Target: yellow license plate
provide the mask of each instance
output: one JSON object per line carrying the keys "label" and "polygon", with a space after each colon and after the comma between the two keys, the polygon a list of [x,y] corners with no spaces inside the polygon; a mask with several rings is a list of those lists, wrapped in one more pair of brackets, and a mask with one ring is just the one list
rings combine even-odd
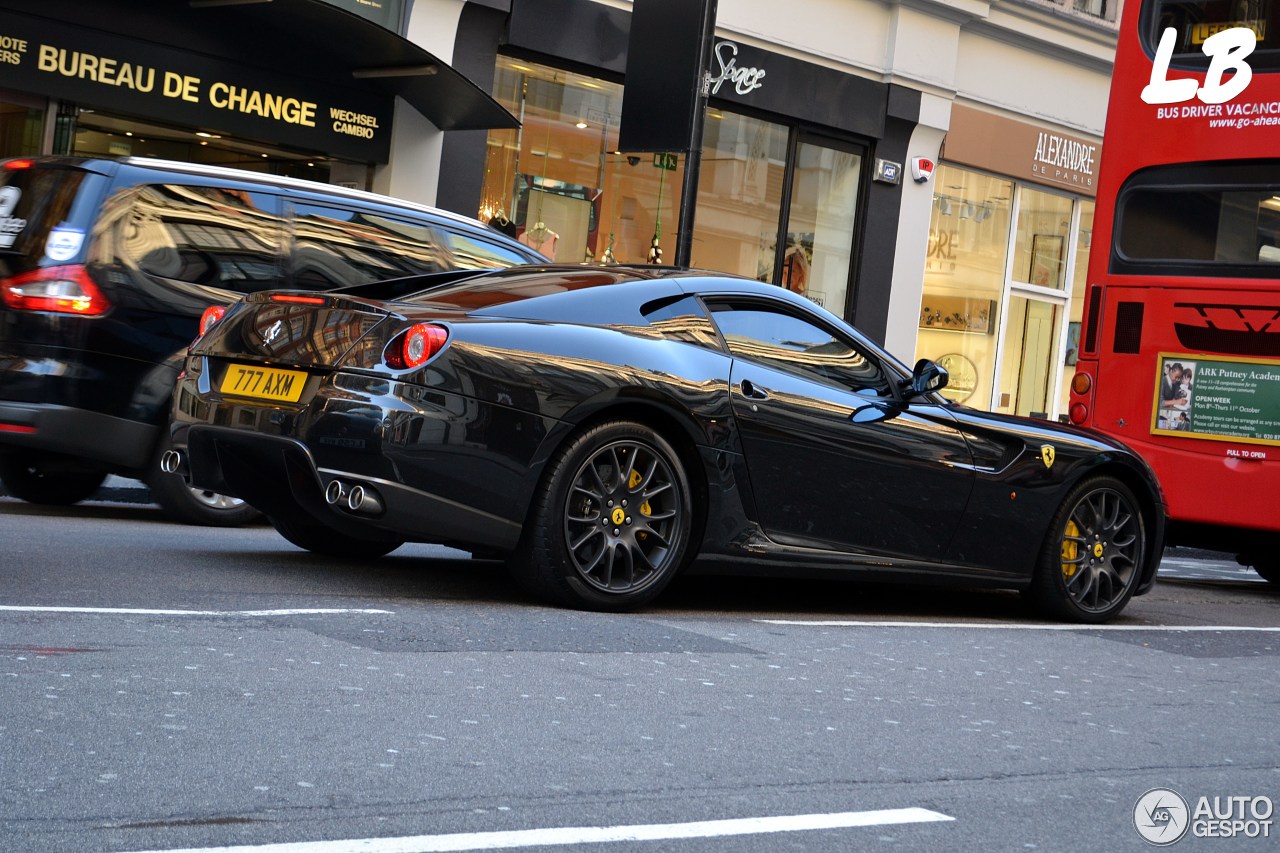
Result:
{"label": "yellow license plate", "polygon": [[302,371],[240,365],[230,365],[223,379],[220,388],[221,394],[287,402],[295,402],[300,398],[308,375]]}

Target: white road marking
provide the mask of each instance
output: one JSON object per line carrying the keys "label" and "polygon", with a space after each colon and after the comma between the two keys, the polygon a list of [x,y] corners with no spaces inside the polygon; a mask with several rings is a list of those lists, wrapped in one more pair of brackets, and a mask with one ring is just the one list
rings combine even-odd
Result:
{"label": "white road marking", "polygon": [[954,817],[917,807],[870,811],[746,818],[683,823],[602,827],[573,827],[384,838],[378,838],[154,851],[140,851],[144,853],[437,853],[441,851],[489,850],[539,846],[724,837],[730,836],[931,822],[954,821]]}
{"label": "white road marking", "polygon": [[240,616],[256,617],[263,616],[322,615],[337,614],[391,614],[395,611],[372,609],[329,608],[312,608],[228,611],[215,611],[89,607],[0,605],[0,611],[108,614],[132,615],[193,616],[215,617]]}
{"label": "white road marking", "polygon": [[1087,631],[1158,631],[1181,632],[1280,632],[1280,626],[1269,627],[1209,625],[1181,626],[1162,625],[1068,624],[996,623],[902,621],[814,620],[755,619],[759,623],[777,625],[814,627],[915,627],[1002,630]]}

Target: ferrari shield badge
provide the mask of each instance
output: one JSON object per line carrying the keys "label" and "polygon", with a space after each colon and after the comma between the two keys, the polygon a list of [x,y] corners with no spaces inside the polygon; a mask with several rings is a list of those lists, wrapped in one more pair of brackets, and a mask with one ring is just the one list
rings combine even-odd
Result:
{"label": "ferrari shield badge", "polygon": [[1055,449],[1052,445],[1046,444],[1041,446],[1041,460],[1047,469],[1052,468],[1055,460]]}

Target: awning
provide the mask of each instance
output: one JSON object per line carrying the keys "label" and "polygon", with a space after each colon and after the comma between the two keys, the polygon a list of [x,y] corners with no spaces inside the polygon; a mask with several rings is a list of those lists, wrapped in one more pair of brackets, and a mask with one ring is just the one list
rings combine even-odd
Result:
{"label": "awning", "polygon": [[519,127],[517,119],[474,83],[428,51],[378,24],[319,0],[42,0],[36,5],[27,0],[0,0],[0,7],[104,31],[239,64],[348,87],[355,85],[399,96],[444,131]]}

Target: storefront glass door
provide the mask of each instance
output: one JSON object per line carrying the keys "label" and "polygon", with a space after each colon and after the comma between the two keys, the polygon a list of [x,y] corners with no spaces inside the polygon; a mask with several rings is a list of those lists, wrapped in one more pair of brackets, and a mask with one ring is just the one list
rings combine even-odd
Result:
{"label": "storefront glass door", "polygon": [[777,280],[784,286],[838,313],[843,313],[845,307],[852,252],[862,158],[859,152],[803,141],[797,145],[786,231],[786,243]]}
{"label": "storefront glass door", "polygon": [[1054,363],[1058,350],[1056,342],[1061,306],[1052,302],[1027,296],[1015,294],[1009,298],[1000,370],[1001,388],[998,410],[1025,416],[1048,417],[1053,395]]}
{"label": "storefront glass door", "polygon": [[693,267],[724,271],[767,281],[774,280],[775,252],[784,193],[789,131],[785,126],[750,117],[711,109],[707,110],[691,258]]}

